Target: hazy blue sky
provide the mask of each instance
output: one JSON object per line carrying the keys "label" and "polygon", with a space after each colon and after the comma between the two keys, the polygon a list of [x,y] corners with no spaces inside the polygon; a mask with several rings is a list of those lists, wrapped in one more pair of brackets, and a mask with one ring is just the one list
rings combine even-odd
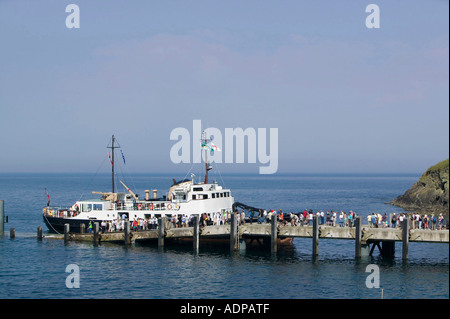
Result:
{"label": "hazy blue sky", "polygon": [[[444,0],[400,1],[323,1],[275,0],[203,1],[80,1],[10,1],[0,0],[0,172],[95,172],[103,161],[102,171],[109,171],[106,147],[112,134],[116,136],[127,159],[127,169],[132,172],[187,172],[192,164],[173,164],[168,155],[175,142],[169,139],[172,130],[180,126],[192,131],[193,120],[200,119],[205,127],[228,128],[279,128],[278,172],[326,172],[341,173],[380,172],[419,173],[449,156],[449,2]],[[372,2],[380,7],[380,29],[367,29],[365,8]],[[80,9],[80,29],[66,29],[66,5],[76,3]],[[219,171],[258,173],[258,164],[222,164]]]}

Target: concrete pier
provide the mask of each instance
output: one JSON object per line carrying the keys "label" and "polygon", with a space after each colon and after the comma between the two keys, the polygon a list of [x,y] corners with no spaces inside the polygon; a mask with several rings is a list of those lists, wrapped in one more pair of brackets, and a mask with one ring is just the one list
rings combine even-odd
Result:
{"label": "concrete pier", "polygon": [[[200,227],[199,216],[194,219],[193,227],[171,228],[167,226],[164,217],[158,219],[159,229],[140,231],[130,231],[129,221],[123,232],[101,233],[101,242],[113,242],[129,244],[135,242],[157,242],[160,248],[164,247],[166,239],[172,241],[193,241],[193,252],[198,252],[201,241],[229,243],[230,251],[234,252],[239,249],[239,242],[247,242],[246,249],[251,249],[251,247],[270,248],[271,253],[277,252],[281,245],[293,238],[312,238],[312,256],[317,257],[319,253],[319,239],[323,240],[337,239],[354,241],[354,258],[371,255],[377,248],[383,257],[395,257],[395,242],[402,242],[402,256],[404,260],[408,259],[409,242],[449,243],[449,230],[433,230],[409,229],[409,220],[405,220],[401,228],[371,228],[367,225],[362,225],[361,217],[355,219],[355,227],[339,227],[318,224],[318,216],[313,217],[313,226],[281,226],[276,220],[275,214],[271,223],[237,225],[237,214],[232,214],[231,224],[204,226]],[[69,225],[66,224],[64,234],[59,237],[67,242],[71,240],[76,241],[87,241],[94,242],[94,234],[69,233]]]}

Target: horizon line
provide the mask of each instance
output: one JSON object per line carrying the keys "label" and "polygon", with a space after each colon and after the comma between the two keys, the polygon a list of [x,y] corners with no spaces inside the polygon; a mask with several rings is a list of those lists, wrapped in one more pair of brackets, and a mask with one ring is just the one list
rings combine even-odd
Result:
{"label": "horizon line", "polygon": [[[218,175],[234,175],[275,176],[298,175],[400,175],[404,176],[411,175],[421,175],[424,173],[410,172],[279,172],[272,174],[260,174],[256,172],[229,172],[223,173],[223,172]],[[89,174],[106,175],[110,175],[112,172],[102,172],[76,171],[54,171],[56,172],[46,171],[34,172],[24,171],[2,172],[0,170],[0,174]],[[145,174],[161,175],[180,174],[187,174],[184,172],[152,172],[148,171],[146,172],[128,172],[124,175],[130,174],[134,175]]]}

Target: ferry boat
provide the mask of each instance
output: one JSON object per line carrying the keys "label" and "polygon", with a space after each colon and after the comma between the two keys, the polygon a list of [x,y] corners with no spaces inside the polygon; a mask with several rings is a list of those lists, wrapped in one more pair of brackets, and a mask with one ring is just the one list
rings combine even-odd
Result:
{"label": "ferry boat", "polygon": [[232,197],[230,189],[224,188],[215,181],[210,183],[208,179],[208,172],[211,168],[207,160],[207,152],[205,159],[205,177],[203,182],[195,183],[193,178],[180,181],[174,181],[166,196],[158,197],[157,190],[152,190],[152,197],[149,190],[145,190],[145,198],[141,199],[135,194],[121,181],[127,192],[115,192],[114,152],[116,148],[121,147],[115,145],[116,140],[113,134],[111,147],[112,181],[112,192],[91,192],[95,194],[101,194],[100,198],[76,201],[71,207],[55,207],[47,206],[43,208],[43,219],[50,232],[63,233],[65,224],[69,224],[71,232],[80,232],[82,223],[87,231],[90,222],[111,222],[126,219],[132,221],[141,219],[147,221],[154,217],[171,217],[175,216],[189,218],[195,214],[207,214],[211,216],[215,213],[221,214],[233,211],[234,198]]}

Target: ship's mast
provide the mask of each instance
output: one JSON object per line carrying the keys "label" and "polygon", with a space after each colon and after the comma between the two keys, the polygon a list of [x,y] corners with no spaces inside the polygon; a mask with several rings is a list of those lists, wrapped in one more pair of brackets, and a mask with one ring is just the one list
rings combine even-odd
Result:
{"label": "ship's mast", "polygon": [[106,148],[111,148],[111,156],[112,174],[112,193],[116,192],[115,191],[115,168],[114,149],[116,148],[120,148],[120,144],[119,146],[115,146],[115,138],[113,134],[112,136],[112,143],[110,147],[109,146]]}
{"label": "ship's mast", "polygon": [[[205,177],[204,184],[208,184],[208,166],[207,153],[207,149],[205,149]],[[203,132],[204,138],[204,142],[205,146],[207,144],[206,133],[207,132]]]}
{"label": "ship's mast", "polygon": [[[207,152],[208,154],[208,148],[205,148],[205,175],[204,184],[208,184],[208,173],[211,168],[208,163]],[[203,131],[203,144],[206,146],[208,142],[208,140],[206,138],[206,133],[207,132]]]}

